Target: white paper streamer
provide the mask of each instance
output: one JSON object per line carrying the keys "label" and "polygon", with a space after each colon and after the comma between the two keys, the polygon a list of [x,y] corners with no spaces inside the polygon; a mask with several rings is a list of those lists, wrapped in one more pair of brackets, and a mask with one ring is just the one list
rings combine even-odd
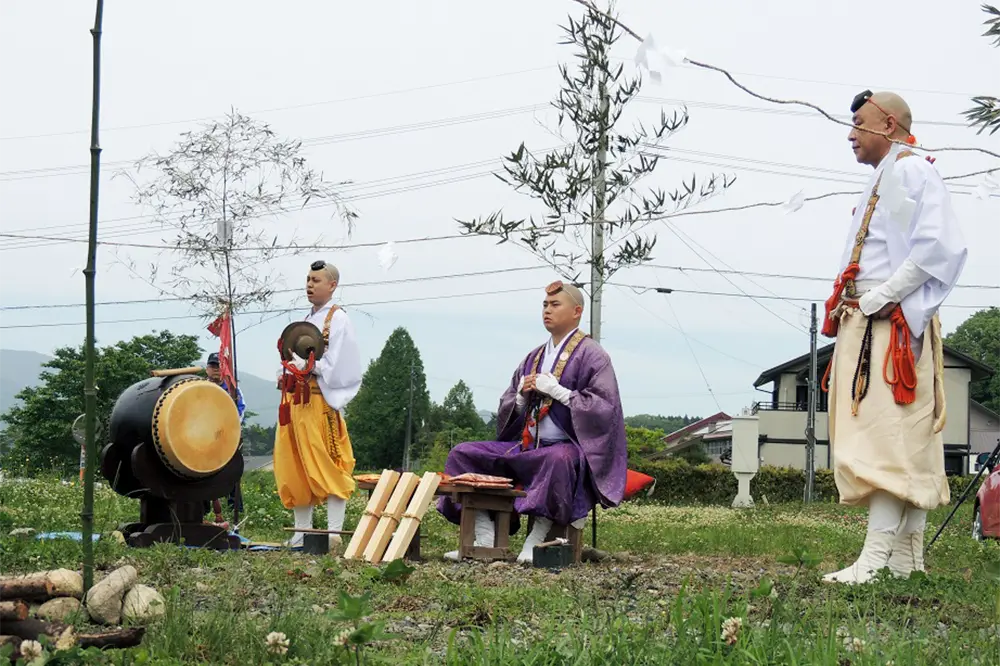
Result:
{"label": "white paper streamer", "polygon": [[656,83],[661,83],[664,71],[672,67],[678,67],[683,65],[687,55],[684,50],[657,47],[653,36],[649,33],[637,49],[634,60],[637,66],[642,69],[649,71],[650,79]]}
{"label": "white paper streamer", "polygon": [[804,192],[800,190],[787,201],[783,205],[786,215],[796,212],[802,208],[805,202]]}
{"label": "white paper streamer", "polygon": [[394,245],[392,241],[388,241],[379,251],[378,256],[379,263],[384,271],[388,272],[394,264],[398,258],[398,256],[394,251]]}

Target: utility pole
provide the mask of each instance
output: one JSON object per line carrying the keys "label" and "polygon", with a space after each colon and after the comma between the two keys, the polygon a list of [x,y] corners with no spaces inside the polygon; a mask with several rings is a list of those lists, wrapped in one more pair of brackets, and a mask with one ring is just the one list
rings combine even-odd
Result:
{"label": "utility pole", "polygon": [[[603,70],[598,83],[597,102],[600,107],[600,128],[598,140],[598,147],[593,166],[594,173],[592,219],[590,336],[598,343],[601,338],[602,295],[604,280],[604,249],[606,194],[606,169],[607,165],[609,101],[607,90],[607,74]],[[597,505],[592,508],[592,548],[597,548]]]}
{"label": "utility pole", "polygon": [[405,441],[404,448],[403,465],[404,471],[410,471],[411,463],[410,459],[411,453],[412,431],[412,419],[414,380],[414,365],[415,361],[411,359],[410,373],[409,396],[409,404],[407,412],[407,420]]}
{"label": "utility pole", "polygon": [[95,294],[100,158],[99,130],[101,47],[103,0],[97,0],[94,28],[91,30],[93,45],[92,115],[91,124],[89,216],[89,231],[87,261],[84,271],[86,308],[85,369],[84,397],[85,401],[85,442],[84,497],[82,510],[80,515],[83,553],[83,586],[85,594],[91,587],[93,582],[94,559],[92,538],[93,530],[94,472],[96,465],[96,408],[95,361]]}
{"label": "utility pole", "polygon": [[810,340],[810,359],[808,389],[808,402],[807,423],[805,432],[806,438],[806,480],[804,494],[804,502],[809,503],[813,500],[815,472],[815,426],[818,394],[817,365],[817,305],[812,302],[811,307]]}

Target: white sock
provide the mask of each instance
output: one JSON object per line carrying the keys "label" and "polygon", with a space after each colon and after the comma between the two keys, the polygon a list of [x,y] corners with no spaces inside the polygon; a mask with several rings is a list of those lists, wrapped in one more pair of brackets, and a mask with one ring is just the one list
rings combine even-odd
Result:
{"label": "white sock", "polygon": [[868,527],[869,531],[884,532],[897,532],[903,520],[903,516],[906,505],[904,501],[885,491],[876,491],[871,496],[869,502],[869,520]]}
{"label": "white sock", "polygon": [[923,532],[926,526],[927,511],[916,507],[912,505],[907,505],[906,510],[906,521],[899,533],[905,535],[917,532]]}
{"label": "white sock", "polygon": [[328,530],[333,531],[342,531],[343,527],[346,507],[346,500],[332,495],[327,498],[327,508]]}
{"label": "white sock", "polygon": [[[294,522],[295,529],[307,529],[312,528],[312,523],[313,507],[310,505],[306,506],[293,508]],[[303,544],[304,532],[295,532],[288,542],[289,545],[295,546]]]}
{"label": "white sock", "polygon": [[474,545],[478,547],[494,547],[496,536],[496,526],[494,521],[490,516],[488,512],[483,510],[477,510],[475,516],[475,536]]}

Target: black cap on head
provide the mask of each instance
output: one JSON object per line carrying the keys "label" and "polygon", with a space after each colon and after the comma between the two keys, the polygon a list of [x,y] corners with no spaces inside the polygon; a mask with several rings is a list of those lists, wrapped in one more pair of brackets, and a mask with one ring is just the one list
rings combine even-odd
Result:
{"label": "black cap on head", "polygon": [[852,113],[856,113],[873,95],[872,90],[865,90],[865,91],[855,96],[850,107]]}
{"label": "black cap on head", "polygon": [[212,366],[218,366],[220,365],[218,353],[210,353],[207,359],[207,365]]}

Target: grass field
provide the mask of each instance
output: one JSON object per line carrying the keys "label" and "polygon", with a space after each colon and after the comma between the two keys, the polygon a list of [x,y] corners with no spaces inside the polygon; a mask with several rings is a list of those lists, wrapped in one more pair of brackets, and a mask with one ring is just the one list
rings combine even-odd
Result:
{"label": "grass field", "polygon": [[[422,547],[426,560],[409,572],[386,571],[336,559],[287,553],[220,553],[165,546],[136,551],[102,539],[95,550],[101,571],[129,563],[167,598],[167,615],[150,627],[141,649],[84,657],[93,663],[197,664],[791,664],[1000,664],[1000,548],[994,543],[977,544],[969,536],[970,508],[965,506],[927,557],[928,576],[851,588],[820,584],[820,574],[851,562],[864,539],[864,513],[833,505],[788,505],[739,510],[717,507],[672,507],[629,503],[599,516],[599,547],[615,554],[611,560],[554,573],[510,564],[449,563],[439,555],[455,546],[458,531],[432,511],[424,521]],[[77,530],[81,488],[54,480],[34,480],[0,485],[0,570],[6,573],[56,567],[79,568],[80,544],[66,540],[44,542],[7,536],[15,527],[32,527],[40,531]],[[279,504],[269,474],[253,474],[243,485],[248,514],[242,533],[257,540],[281,541],[292,518]],[[97,524],[103,533],[138,515],[138,505],[102,487],[96,493]],[[347,526],[355,525],[365,502],[359,493],[349,504]],[[271,631],[284,633],[288,651],[267,644]],[[938,509],[930,517],[928,539],[950,509]],[[317,526],[326,520],[319,509]]]}

